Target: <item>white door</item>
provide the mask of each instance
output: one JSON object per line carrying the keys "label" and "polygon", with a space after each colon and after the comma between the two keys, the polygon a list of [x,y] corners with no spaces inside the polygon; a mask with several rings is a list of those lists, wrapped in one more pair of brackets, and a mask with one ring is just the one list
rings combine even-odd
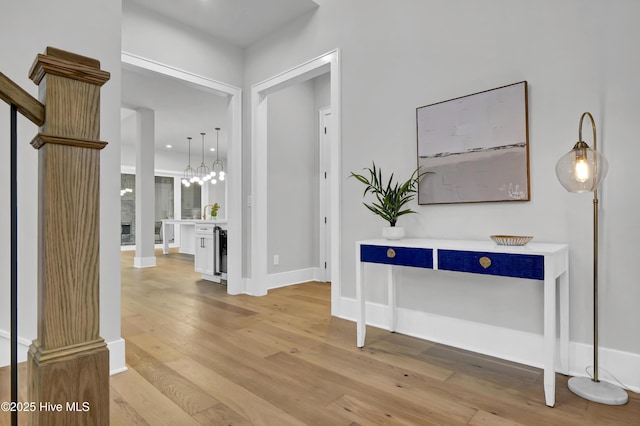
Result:
{"label": "white door", "polygon": [[326,107],[319,110],[319,192],[320,200],[319,204],[320,208],[319,216],[320,220],[319,229],[319,250],[320,280],[326,282],[330,281],[331,277],[331,242],[330,238],[331,234],[330,211],[330,204],[331,198],[329,181],[330,171],[330,158],[332,127],[331,126],[331,107]]}

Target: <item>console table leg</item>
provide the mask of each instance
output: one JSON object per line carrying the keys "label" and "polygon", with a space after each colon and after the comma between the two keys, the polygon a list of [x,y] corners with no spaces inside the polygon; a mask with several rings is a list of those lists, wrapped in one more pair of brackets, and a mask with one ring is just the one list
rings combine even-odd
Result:
{"label": "console table leg", "polygon": [[364,265],[360,260],[360,246],[356,244],[356,298],[358,307],[357,322],[357,347],[363,347],[364,345],[366,334],[366,305],[365,300],[364,287],[362,279],[364,274]]}
{"label": "console table leg", "polygon": [[559,287],[560,323],[560,371],[567,376],[570,372],[569,363],[569,333],[570,315],[569,292],[569,272],[568,269],[559,277]]}
{"label": "console table leg", "polygon": [[[554,406],[555,402],[555,383],[549,384],[545,383],[544,387],[545,395],[545,401],[547,406],[552,407]],[[546,383],[546,378],[545,381]]]}
{"label": "console table leg", "polygon": [[389,264],[387,272],[388,278],[388,315],[389,331],[395,332],[396,328],[396,291],[395,272],[395,268]]}
{"label": "console table leg", "polygon": [[553,262],[545,261],[544,292],[544,385],[546,405],[553,407],[555,403],[555,367],[556,345],[556,283],[554,271],[550,264]]}

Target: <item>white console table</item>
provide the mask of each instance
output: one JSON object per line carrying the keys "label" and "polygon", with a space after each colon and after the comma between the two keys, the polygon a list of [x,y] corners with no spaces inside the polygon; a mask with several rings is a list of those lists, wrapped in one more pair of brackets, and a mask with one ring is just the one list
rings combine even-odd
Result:
{"label": "white console table", "polygon": [[358,310],[357,323],[357,347],[363,347],[365,342],[366,326],[366,315],[364,291],[364,264],[368,262],[388,265],[389,313],[389,331],[395,331],[396,323],[396,290],[394,274],[394,267],[415,267],[428,269],[503,276],[544,281],[544,386],[546,405],[552,407],[555,402],[556,345],[556,283],[559,285],[559,305],[560,319],[559,354],[560,364],[557,370],[568,375],[569,315],[569,290],[568,245],[560,244],[529,243],[524,246],[501,246],[489,241],[434,240],[426,239],[404,239],[402,240],[366,240],[356,242],[356,293]]}

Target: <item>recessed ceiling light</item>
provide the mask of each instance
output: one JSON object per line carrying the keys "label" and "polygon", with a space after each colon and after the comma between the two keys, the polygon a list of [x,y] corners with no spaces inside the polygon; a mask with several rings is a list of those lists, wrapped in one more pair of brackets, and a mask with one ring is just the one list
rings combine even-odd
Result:
{"label": "recessed ceiling light", "polygon": [[213,148],[210,148],[210,151],[215,151],[215,148],[211,147]]}
{"label": "recessed ceiling light", "polygon": [[171,149],[172,147],[173,146],[169,144],[165,146],[167,147],[165,148]]}

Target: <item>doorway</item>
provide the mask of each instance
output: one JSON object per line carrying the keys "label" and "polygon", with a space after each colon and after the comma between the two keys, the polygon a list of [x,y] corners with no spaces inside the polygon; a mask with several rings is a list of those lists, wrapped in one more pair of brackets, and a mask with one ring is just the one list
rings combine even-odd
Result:
{"label": "doorway", "polygon": [[126,52],[122,52],[121,59],[123,68],[142,73],[155,73],[181,80],[216,95],[226,97],[227,101],[226,127],[228,131],[228,152],[227,161],[229,171],[226,182],[228,195],[227,222],[228,233],[227,248],[232,255],[228,260],[228,274],[227,293],[232,294],[245,293],[245,284],[242,274],[242,256],[243,248],[242,225],[242,157],[241,153],[242,137],[241,98],[242,93],[241,89],[233,86],[149,60]]}
{"label": "doorway", "polygon": [[251,156],[252,161],[251,204],[251,279],[246,282],[246,292],[253,295],[266,295],[268,288],[268,252],[267,217],[266,213],[268,192],[267,182],[268,178],[267,168],[268,148],[267,125],[268,99],[270,95],[295,84],[306,81],[326,73],[330,73],[331,121],[333,129],[332,146],[328,156],[329,169],[327,177],[330,193],[328,222],[330,222],[330,247],[332,315],[339,315],[339,303],[341,291],[340,274],[340,173],[341,129],[340,114],[341,100],[340,89],[339,50],[336,49],[273,77],[252,87],[252,133]]}

